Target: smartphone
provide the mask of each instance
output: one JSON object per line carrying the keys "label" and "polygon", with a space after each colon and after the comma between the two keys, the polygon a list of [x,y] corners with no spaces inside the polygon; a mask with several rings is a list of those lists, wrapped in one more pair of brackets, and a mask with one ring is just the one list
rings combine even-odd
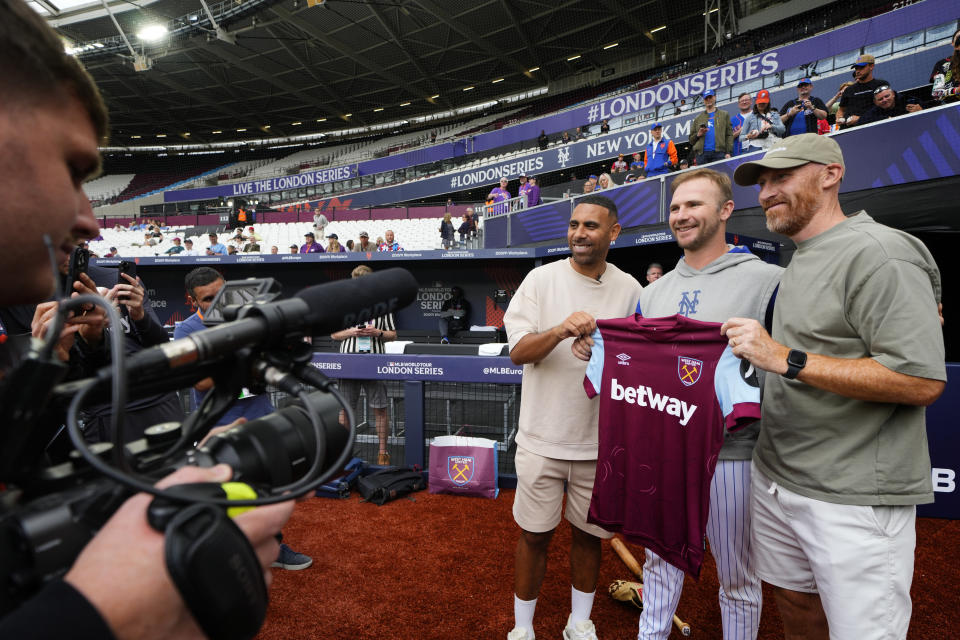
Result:
{"label": "smartphone", "polygon": [[67,282],[67,290],[65,294],[68,298],[74,291],[73,284],[78,281],[81,274],[87,273],[90,255],[89,250],[80,247],[76,247],[72,251],[69,262]]}
{"label": "smartphone", "polygon": [[121,261],[118,266],[118,276],[117,280],[118,284],[130,284],[121,274],[126,274],[136,280],[137,276],[136,263],[131,261]]}

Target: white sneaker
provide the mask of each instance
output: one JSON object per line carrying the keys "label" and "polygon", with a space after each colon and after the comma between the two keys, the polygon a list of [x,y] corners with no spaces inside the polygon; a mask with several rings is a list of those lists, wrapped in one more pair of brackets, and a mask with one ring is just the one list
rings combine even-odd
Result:
{"label": "white sneaker", "polygon": [[507,640],[534,640],[534,636],[529,633],[525,627],[516,627],[508,633]]}
{"label": "white sneaker", "polygon": [[563,632],[563,636],[564,640],[598,640],[594,624],[591,620],[582,621],[571,626],[570,616],[568,616],[567,625]]}

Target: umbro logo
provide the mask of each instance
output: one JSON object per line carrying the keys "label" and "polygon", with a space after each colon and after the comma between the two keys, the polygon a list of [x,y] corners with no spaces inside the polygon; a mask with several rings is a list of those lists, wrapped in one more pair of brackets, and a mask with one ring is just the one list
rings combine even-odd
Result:
{"label": "umbro logo", "polygon": [[616,356],[619,365],[629,365],[630,358],[632,357],[625,353],[621,353]]}

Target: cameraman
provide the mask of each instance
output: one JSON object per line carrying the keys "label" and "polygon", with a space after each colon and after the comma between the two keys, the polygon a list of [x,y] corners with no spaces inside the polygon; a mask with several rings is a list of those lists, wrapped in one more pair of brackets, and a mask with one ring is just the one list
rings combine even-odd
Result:
{"label": "cameraman", "polygon": [[[23,0],[0,0],[0,88],[5,99],[0,104],[0,189],[5,197],[2,218],[6,232],[0,239],[0,269],[17,277],[0,278],[0,305],[40,302],[52,294],[54,275],[43,237],[51,239],[57,263],[63,260],[78,240],[96,237],[98,229],[82,185],[99,167],[98,144],[107,137],[106,109],[93,82],[76,60],[65,54],[62,41]],[[0,620],[0,638],[114,638],[120,639],[198,638],[202,635],[167,573],[164,557],[164,537],[149,526],[145,514],[151,497],[140,493],[123,504],[79,555],[64,579],[52,582],[29,601]],[[234,519],[253,545],[265,571],[278,552],[275,535],[293,510],[292,502],[247,511]],[[164,486],[197,481],[223,482],[231,476],[230,468],[222,465],[211,468],[183,468],[160,482]]]}

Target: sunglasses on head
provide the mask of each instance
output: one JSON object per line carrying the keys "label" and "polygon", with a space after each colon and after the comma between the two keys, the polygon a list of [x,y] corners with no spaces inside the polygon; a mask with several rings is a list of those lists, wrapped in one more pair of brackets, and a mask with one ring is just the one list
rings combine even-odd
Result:
{"label": "sunglasses on head", "polygon": [[874,95],[876,95],[884,91],[889,90],[892,88],[888,85],[881,85],[874,90]]}

